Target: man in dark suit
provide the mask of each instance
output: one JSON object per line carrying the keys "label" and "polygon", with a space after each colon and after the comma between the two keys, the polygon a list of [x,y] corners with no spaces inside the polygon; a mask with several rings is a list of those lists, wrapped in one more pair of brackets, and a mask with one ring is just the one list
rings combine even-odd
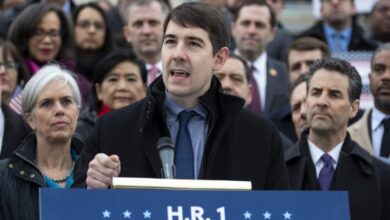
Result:
{"label": "man in dark suit", "polygon": [[2,114],[4,121],[3,128],[0,127],[3,133],[2,136],[2,141],[0,144],[0,159],[6,158],[10,156],[15,149],[17,148],[29,131],[28,127],[21,116],[11,110],[9,107],[2,103],[1,106],[0,114]]}
{"label": "man in dark suit", "polygon": [[356,220],[383,220],[390,219],[390,212],[389,207],[390,203],[390,166],[377,158],[373,157],[350,138],[347,129],[348,120],[358,113],[362,83],[359,74],[355,68],[345,61],[333,58],[323,58],[313,64],[309,71],[308,80],[308,92],[306,102],[306,113],[309,126],[308,134],[302,137],[297,144],[285,152],[285,158],[288,169],[290,182],[293,189],[302,190],[344,190],[348,191],[350,207],[351,219]]}
{"label": "man in dark suit", "polygon": [[250,0],[244,2],[238,9],[232,25],[232,30],[236,43],[236,48],[235,53],[239,54],[246,59],[251,71],[251,80],[253,89],[252,96],[252,104],[248,107],[255,112],[262,113],[266,115],[288,103],[288,91],[289,85],[287,71],[285,64],[269,57],[266,52],[266,47],[273,38],[276,31],[276,20],[275,15],[268,4],[264,2],[255,0]]}
{"label": "man in dark suit", "polygon": [[[162,167],[156,144],[161,137],[171,137],[175,145],[176,178],[234,180],[252,181],[252,189],[279,189],[288,188],[287,175],[278,131],[270,122],[243,108],[244,99],[222,93],[221,85],[213,73],[222,68],[228,56],[228,48],[229,30],[223,15],[217,10],[202,3],[185,3],[173,9],[164,22],[164,37],[162,51],[163,74],[151,84],[146,98],[132,105],[110,113],[99,119],[86,144],[80,157],[76,174],[75,184],[80,185],[85,181],[89,188],[109,188],[114,176],[139,177],[162,177],[161,171]],[[187,115],[186,123],[182,123]]]}
{"label": "man in dark suit", "polygon": [[320,9],[322,20],[316,22],[314,25],[297,36],[298,38],[303,37],[313,37],[319,39],[327,44],[332,53],[337,53],[351,51],[370,51],[375,50],[376,44],[364,37],[364,30],[359,25],[354,17],[355,13],[355,9],[354,0],[321,0]]}
{"label": "man in dark suit", "polygon": [[296,89],[303,80],[303,78],[296,82],[302,75],[306,74],[311,65],[317,60],[331,55],[326,44],[317,39],[309,37],[304,37],[296,40],[288,47],[286,58],[290,83],[291,87],[289,103],[284,106],[270,115],[271,119],[282,133],[295,143],[298,139],[300,133],[296,133],[298,125],[293,122],[293,117],[306,117],[300,113],[300,109],[295,109],[297,114],[295,116],[292,112],[292,108],[299,106],[303,106],[307,91],[299,89],[296,92]]}
{"label": "man in dark suit", "polygon": [[370,88],[374,98],[374,107],[366,111],[363,117],[354,124],[349,127],[348,130],[351,134],[351,138],[373,155],[389,158],[390,156],[390,43],[387,43],[380,46],[373,54],[371,62],[371,73],[369,74]]}

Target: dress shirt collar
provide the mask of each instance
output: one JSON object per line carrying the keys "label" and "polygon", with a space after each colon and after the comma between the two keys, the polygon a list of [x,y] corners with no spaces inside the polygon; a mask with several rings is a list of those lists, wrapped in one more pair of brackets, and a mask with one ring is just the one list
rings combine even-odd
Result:
{"label": "dress shirt collar", "polygon": [[342,48],[344,51],[348,51],[348,47],[351,37],[352,33],[352,29],[353,28],[349,27],[343,30],[339,31],[336,30],[327,24],[324,23],[324,30],[327,41],[332,51],[334,51],[334,37],[335,35],[339,35],[341,38],[341,44]]}
{"label": "dress shirt collar", "polygon": [[145,65],[148,72],[153,65],[157,67],[159,69],[160,75],[162,72],[162,61],[161,60],[155,64],[151,64],[147,63]]}
{"label": "dress shirt collar", "polygon": [[372,119],[371,123],[372,131],[376,131],[382,124],[383,119],[386,119],[390,117],[390,115],[387,115],[378,110],[375,106],[372,111]]}
{"label": "dress shirt collar", "polygon": [[[325,152],[308,139],[308,144],[311,157],[314,163],[314,164],[318,164],[321,160],[322,155],[326,153]],[[332,160],[332,161],[334,165],[338,163],[340,152],[344,141],[343,141],[338,144],[330,151],[327,154],[331,156]]]}
{"label": "dress shirt collar", "polygon": [[178,114],[184,110],[192,110],[196,112],[196,113],[204,118],[206,118],[207,114],[207,110],[201,105],[199,104],[194,107],[190,109],[186,109],[179,104],[171,97],[170,96],[166,90],[166,96],[164,103],[165,111],[167,115],[167,119],[170,120],[176,120]]}

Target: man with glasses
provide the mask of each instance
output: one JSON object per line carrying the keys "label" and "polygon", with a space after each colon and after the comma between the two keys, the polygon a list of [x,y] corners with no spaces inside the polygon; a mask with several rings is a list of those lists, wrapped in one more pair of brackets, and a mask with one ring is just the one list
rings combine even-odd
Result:
{"label": "man with glasses", "polygon": [[298,37],[313,37],[319,39],[324,42],[326,42],[332,53],[341,53],[349,51],[373,51],[376,47],[375,43],[363,37],[364,31],[357,23],[356,19],[354,18],[355,12],[355,7],[354,0],[321,0],[321,4],[320,9],[322,20],[316,22],[313,26],[299,34]]}

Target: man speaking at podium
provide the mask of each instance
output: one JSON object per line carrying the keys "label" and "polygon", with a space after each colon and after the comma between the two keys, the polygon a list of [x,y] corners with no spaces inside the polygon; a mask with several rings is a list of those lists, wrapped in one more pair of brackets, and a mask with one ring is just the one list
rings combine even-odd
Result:
{"label": "man speaking at podium", "polygon": [[173,140],[175,147],[176,178],[251,181],[253,189],[285,189],[289,187],[286,168],[284,162],[281,144],[277,129],[269,122],[243,108],[244,100],[234,96],[223,94],[219,81],[212,73],[222,68],[229,54],[228,48],[229,30],[224,18],[220,12],[202,3],[185,3],[173,9],[164,22],[164,35],[162,51],[163,74],[150,85],[146,98],[134,104],[111,113],[100,119],[92,132],[80,157],[76,177],[76,184],[82,186],[85,182],[88,188],[109,188],[115,176],[134,177],[161,178],[161,161],[156,144],[161,137],[169,137]]}

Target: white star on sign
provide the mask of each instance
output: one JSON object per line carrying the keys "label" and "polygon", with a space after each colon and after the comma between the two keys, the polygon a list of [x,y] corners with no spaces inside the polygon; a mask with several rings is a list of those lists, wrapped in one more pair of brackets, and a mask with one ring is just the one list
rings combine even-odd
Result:
{"label": "white star on sign", "polygon": [[104,210],[106,211],[102,212],[103,216],[103,218],[110,218],[111,212],[108,211],[108,210]]}
{"label": "white star on sign", "polygon": [[273,215],[267,211],[264,213],[263,212],[264,219],[271,219],[271,215]]}
{"label": "white star on sign", "polygon": [[127,210],[124,212],[123,211],[124,218],[131,218],[131,214],[133,214]]}
{"label": "white star on sign", "polygon": [[151,216],[152,213],[147,210],[144,212],[143,211],[144,219],[149,218],[150,220]]}
{"label": "white star on sign", "polygon": [[292,214],[287,211],[283,214],[284,218],[285,219],[291,219]]}
{"label": "white star on sign", "polygon": [[243,213],[245,219],[251,219],[251,215],[252,215],[250,212],[246,211],[247,212]]}

